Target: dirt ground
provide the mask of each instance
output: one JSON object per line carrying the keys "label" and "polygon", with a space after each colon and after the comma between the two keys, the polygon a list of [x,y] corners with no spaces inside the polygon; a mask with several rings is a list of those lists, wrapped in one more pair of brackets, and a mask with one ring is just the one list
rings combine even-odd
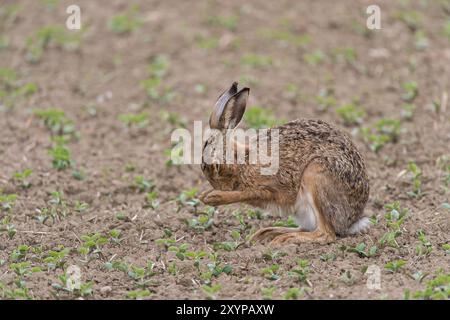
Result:
{"label": "dirt ground", "polygon": [[[450,188],[450,3],[446,1],[376,1],[381,9],[381,30],[367,30],[367,1],[134,1],[135,9],[126,1],[0,1],[0,153],[0,299],[122,299],[126,298],[149,299],[372,299],[449,298]],[[200,191],[210,188],[198,165],[170,165],[168,154],[171,131],[183,125],[192,130],[195,119],[206,122],[218,95],[235,80],[252,88],[248,106],[270,111],[280,122],[298,118],[321,118],[349,132],[366,159],[371,189],[366,211],[375,223],[368,234],[342,238],[329,245],[305,244],[273,248],[244,241],[259,228],[288,221],[242,204],[209,208],[197,201],[194,188]],[[372,128],[382,119],[399,119],[400,127],[394,138],[375,152],[360,128]],[[66,30],[67,6],[75,3],[81,7],[82,39],[74,45],[69,38],[81,32]],[[402,222],[388,216],[385,206],[396,201],[408,212]],[[54,163],[50,151],[58,147],[70,150],[70,163]],[[76,266],[81,274],[81,287],[73,289],[64,280]],[[65,111],[65,117],[45,121],[41,111],[53,108]],[[349,104],[366,111],[355,121],[347,119],[356,113],[336,111]],[[42,27],[58,25],[61,30],[42,36]],[[379,271],[380,287],[367,286],[367,281],[376,278]],[[13,176],[27,169],[33,170],[28,177]],[[416,106],[408,116],[405,104]],[[15,71],[16,77],[8,77],[6,69]],[[414,171],[412,163],[421,169],[421,175]]]}

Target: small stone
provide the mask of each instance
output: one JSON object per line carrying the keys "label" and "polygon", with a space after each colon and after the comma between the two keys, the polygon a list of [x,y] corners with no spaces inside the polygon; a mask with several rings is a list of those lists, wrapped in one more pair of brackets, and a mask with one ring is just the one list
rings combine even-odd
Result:
{"label": "small stone", "polygon": [[105,286],[100,289],[100,293],[103,295],[108,295],[112,290],[113,289],[109,286]]}

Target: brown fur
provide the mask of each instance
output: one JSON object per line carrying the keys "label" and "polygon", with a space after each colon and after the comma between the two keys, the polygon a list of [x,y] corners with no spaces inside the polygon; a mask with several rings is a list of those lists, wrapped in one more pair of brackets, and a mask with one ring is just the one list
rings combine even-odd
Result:
{"label": "brown fur", "polygon": [[[272,244],[312,241],[324,243],[334,241],[337,235],[346,235],[350,227],[363,217],[364,208],[369,196],[369,185],[364,162],[362,157],[348,136],[333,126],[321,120],[313,120],[299,119],[278,127],[279,131],[279,171],[274,175],[265,176],[261,174],[259,165],[239,164],[202,164],[202,171],[214,188],[202,194],[199,198],[205,203],[214,206],[239,202],[244,202],[262,208],[275,207],[282,211],[296,215],[299,219],[307,218],[308,212],[312,212],[315,220],[313,231],[300,225],[300,229],[272,228],[262,229],[253,236],[254,240],[272,239]],[[234,103],[229,107],[221,108],[242,108],[236,112],[228,110],[222,114],[212,114],[215,119],[223,118],[222,123],[232,123],[236,126],[241,119],[223,119],[233,114],[242,114],[245,107],[245,100],[244,106]],[[212,135],[204,145],[204,155],[214,149],[217,144],[217,137]],[[222,131],[229,128],[221,126]],[[238,144],[238,148],[247,148]]]}

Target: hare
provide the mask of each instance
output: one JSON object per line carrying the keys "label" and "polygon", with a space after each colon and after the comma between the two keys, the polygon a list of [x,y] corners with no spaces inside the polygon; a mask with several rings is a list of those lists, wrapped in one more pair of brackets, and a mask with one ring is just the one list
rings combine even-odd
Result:
{"label": "hare", "polygon": [[[233,143],[236,149],[244,148],[247,156],[250,143],[258,143],[253,140],[243,145],[233,141],[224,141],[222,134],[211,134],[203,146],[202,171],[214,189],[204,192],[198,197],[206,204],[213,206],[242,202],[271,211],[294,216],[299,226],[298,228],[269,227],[257,231],[250,239],[256,241],[269,241],[273,245],[308,242],[327,243],[335,241],[336,237],[366,232],[370,225],[370,220],[363,213],[369,194],[369,184],[364,161],[350,137],[333,126],[321,120],[298,119],[268,130],[279,129],[279,169],[274,175],[262,175],[259,170],[260,165],[247,163],[241,164],[225,164],[223,158],[209,164],[204,159],[214,153],[222,144]],[[228,130],[234,130],[241,120],[244,114],[249,93],[249,88],[239,89],[236,82],[219,97],[209,120],[210,128],[219,133],[224,133]]]}

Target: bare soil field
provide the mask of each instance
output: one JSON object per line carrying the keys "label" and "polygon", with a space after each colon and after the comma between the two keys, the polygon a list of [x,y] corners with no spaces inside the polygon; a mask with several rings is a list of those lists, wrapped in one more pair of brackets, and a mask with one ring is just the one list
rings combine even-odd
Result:
{"label": "bare soil field", "polygon": [[[376,1],[381,9],[381,30],[369,30],[366,26],[368,1],[170,1],[86,1],[0,1],[0,299],[448,299],[450,292],[450,1]],[[207,121],[216,99],[234,80],[251,88],[248,109],[241,126],[260,128],[300,118],[316,118],[332,123],[350,134],[366,160],[371,190],[366,210],[374,226],[366,234],[342,238],[328,245],[308,244],[275,247],[246,241],[258,228],[276,225],[294,226],[294,221],[241,204],[216,207],[204,206],[196,196],[210,187],[198,165],[177,165],[170,157],[172,130],[183,127],[192,130],[194,121]],[[81,7],[81,31],[66,29],[67,7],[73,3]],[[71,287],[67,279],[79,276],[80,286]]]}

